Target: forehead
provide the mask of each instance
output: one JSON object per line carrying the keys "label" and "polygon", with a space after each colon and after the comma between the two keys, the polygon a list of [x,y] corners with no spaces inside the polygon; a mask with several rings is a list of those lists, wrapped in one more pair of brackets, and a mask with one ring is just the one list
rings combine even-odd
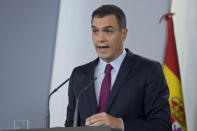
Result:
{"label": "forehead", "polygon": [[92,25],[93,27],[102,28],[107,26],[118,27],[119,26],[117,20],[116,16],[114,15],[107,15],[109,16],[105,16],[101,18],[97,17],[94,17],[92,20]]}

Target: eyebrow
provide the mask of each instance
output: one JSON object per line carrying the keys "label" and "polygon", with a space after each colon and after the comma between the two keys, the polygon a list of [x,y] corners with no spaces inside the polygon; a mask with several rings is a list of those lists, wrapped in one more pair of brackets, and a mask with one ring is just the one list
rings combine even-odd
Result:
{"label": "eyebrow", "polygon": [[[113,28],[115,27],[112,26],[105,26],[104,29]],[[96,26],[92,25],[91,28],[98,28]]]}

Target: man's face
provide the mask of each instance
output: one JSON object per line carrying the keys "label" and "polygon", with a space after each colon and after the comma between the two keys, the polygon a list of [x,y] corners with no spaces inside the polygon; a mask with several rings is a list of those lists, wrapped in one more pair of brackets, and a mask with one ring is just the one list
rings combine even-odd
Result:
{"label": "man's face", "polygon": [[123,51],[123,42],[126,38],[127,34],[127,29],[124,29],[120,30],[119,27],[118,22],[115,16],[116,15],[110,15],[100,18],[94,17],[92,20],[92,39],[97,53],[99,57],[103,60],[108,63],[112,61],[118,57]]}

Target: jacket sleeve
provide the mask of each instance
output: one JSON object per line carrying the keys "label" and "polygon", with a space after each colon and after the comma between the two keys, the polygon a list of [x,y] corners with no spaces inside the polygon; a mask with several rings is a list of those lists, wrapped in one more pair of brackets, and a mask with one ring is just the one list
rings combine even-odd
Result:
{"label": "jacket sleeve", "polygon": [[74,112],[75,108],[75,100],[76,102],[75,97],[73,90],[74,87],[73,82],[74,84],[73,79],[75,70],[74,69],[71,75],[69,84],[68,93],[68,97],[69,101],[68,99],[67,113],[67,117],[65,123],[65,127],[72,127],[73,125]]}

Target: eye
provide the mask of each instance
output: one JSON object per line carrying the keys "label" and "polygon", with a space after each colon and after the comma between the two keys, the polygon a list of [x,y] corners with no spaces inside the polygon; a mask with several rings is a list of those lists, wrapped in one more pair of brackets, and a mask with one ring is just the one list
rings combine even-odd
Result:
{"label": "eye", "polygon": [[105,30],[106,33],[109,34],[113,33],[113,31],[111,30]]}
{"label": "eye", "polygon": [[98,31],[97,29],[93,29],[92,31],[95,35],[96,33],[97,35]]}

